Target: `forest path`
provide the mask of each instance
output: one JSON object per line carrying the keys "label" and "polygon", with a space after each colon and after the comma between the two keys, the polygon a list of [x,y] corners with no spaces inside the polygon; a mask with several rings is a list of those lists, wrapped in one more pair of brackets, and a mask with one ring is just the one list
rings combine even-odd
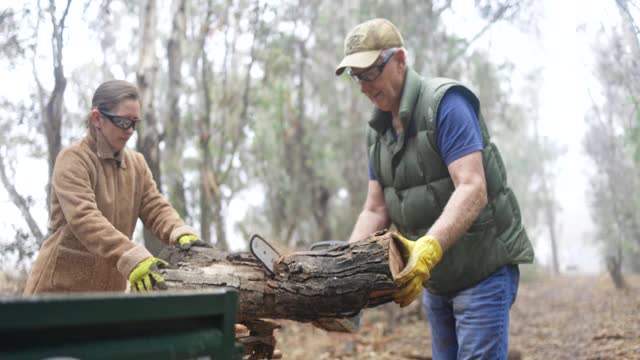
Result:
{"label": "forest path", "polygon": [[[540,277],[533,281],[522,281],[516,302],[511,310],[510,344],[511,359],[640,359],[640,275],[625,275],[629,288],[623,291],[615,290],[608,275],[576,275],[550,276]],[[360,331],[355,334],[328,333],[311,325],[285,321],[277,336],[278,348],[282,350],[284,359],[431,359],[429,332],[427,321],[418,318],[418,304],[401,310],[394,304],[387,304],[381,307],[366,310],[363,316]]]}

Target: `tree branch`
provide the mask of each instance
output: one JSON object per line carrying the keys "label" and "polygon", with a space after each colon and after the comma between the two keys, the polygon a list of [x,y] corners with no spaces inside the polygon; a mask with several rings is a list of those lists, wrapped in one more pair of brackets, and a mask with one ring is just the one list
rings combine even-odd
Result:
{"label": "tree branch", "polygon": [[3,155],[0,153],[0,178],[13,203],[19,210],[26,222],[32,234],[35,238],[38,244],[43,241],[43,235],[31,213],[29,203],[24,197],[19,194],[17,190],[9,179],[6,173],[6,169]]}
{"label": "tree branch", "polygon": [[483,36],[494,24],[503,19],[505,14],[509,9],[513,7],[511,4],[503,4],[494,14],[491,18],[478,33],[477,33],[469,40],[464,42],[464,46],[455,51],[448,56],[445,64],[442,69],[442,73],[445,74],[456,59],[465,53],[466,53],[473,43]]}
{"label": "tree branch", "polygon": [[[238,125],[236,134],[232,142],[232,148],[229,154],[232,159],[235,157],[240,144],[243,137],[242,132],[243,128],[249,123],[248,114],[248,110],[250,101],[251,81],[251,73],[256,57],[256,41],[259,31],[259,27],[260,15],[262,12],[258,1],[256,1],[254,15],[252,20],[253,32],[252,41],[250,49],[250,60],[248,65],[244,83],[244,89],[242,97],[242,101],[241,110],[239,118],[240,121]],[[222,183],[225,182],[233,168],[233,161],[230,161],[227,167],[220,178]],[[266,3],[262,9],[266,8]]]}

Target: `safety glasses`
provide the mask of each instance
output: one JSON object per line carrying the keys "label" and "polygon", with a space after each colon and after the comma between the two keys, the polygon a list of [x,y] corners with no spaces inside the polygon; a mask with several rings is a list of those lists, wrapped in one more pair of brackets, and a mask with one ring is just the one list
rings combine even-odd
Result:
{"label": "safety glasses", "polygon": [[388,55],[386,59],[380,64],[374,66],[357,74],[352,72],[352,69],[349,69],[348,73],[354,80],[359,81],[366,81],[368,82],[376,80],[382,73],[385,66],[394,55],[397,51],[393,51],[392,53]]}
{"label": "safety glasses", "polygon": [[136,121],[131,120],[125,117],[123,117],[109,113],[103,110],[98,108],[99,113],[105,117],[110,121],[116,126],[122,129],[127,129],[131,128],[135,130]]}

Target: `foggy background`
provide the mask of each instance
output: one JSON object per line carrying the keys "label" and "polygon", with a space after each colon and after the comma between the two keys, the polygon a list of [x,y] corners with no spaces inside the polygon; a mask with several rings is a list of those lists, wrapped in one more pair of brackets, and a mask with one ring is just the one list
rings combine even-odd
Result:
{"label": "foggy background", "polygon": [[[444,76],[460,79],[477,92],[493,138],[505,159],[509,180],[518,197],[528,231],[535,245],[537,264],[551,271],[603,272],[606,256],[621,259],[624,269],[639,270],[638,183],[638,163],[637,58],[638,50],[637,5],[632,1],[386,1],[108,1],[3,2],[0,12],[0,44],[3,84],[0,88],[0,125],[3,129],[0,151],[2,161],[0,271],[27,271],[47,230],[47,188],[52,165],[51,124],[58,124],[61,147],[83,136],[82,120],[96,86],[113,77],[143,85],[145,123],[127,145],[144,153],[144,139],[161,151],[158,164],[150,164],[164,194],[203,238],[231,251],[246,250],[249,234],[257,232],[286,248],[307,248],[312,242],[331,239],[346,240],[365,199],[367,173],[364,134],[371,106],[348,77],[335,78],[332,71],[341,58],[343,37],[354,24],[384,15],[400,28],[410,55],[410,64],[425,76]],[[61,69],[66,83],[63,94],[55,91],[54,69]],[[155,246],[138,225],[135,240]],[[47,103],[61,103],[60,113],[47,113]],[[552,240],[557,244],[554,264]]]}

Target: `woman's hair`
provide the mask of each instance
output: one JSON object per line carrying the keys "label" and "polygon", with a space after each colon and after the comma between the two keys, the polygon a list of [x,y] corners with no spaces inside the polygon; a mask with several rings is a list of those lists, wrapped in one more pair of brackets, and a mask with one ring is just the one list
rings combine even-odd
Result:
{"label": "woman's hair", "polygon": [[[124,80],[111,80],[103,83],[96,89],[93,96],[91,105],[92,109],[98,108],[104,111],[111,112],[122,100],[140,100],[139,92],[136,86]],[[90,129],[92,128],[91,123],[91,111],[85,119],[85,125]]]}

